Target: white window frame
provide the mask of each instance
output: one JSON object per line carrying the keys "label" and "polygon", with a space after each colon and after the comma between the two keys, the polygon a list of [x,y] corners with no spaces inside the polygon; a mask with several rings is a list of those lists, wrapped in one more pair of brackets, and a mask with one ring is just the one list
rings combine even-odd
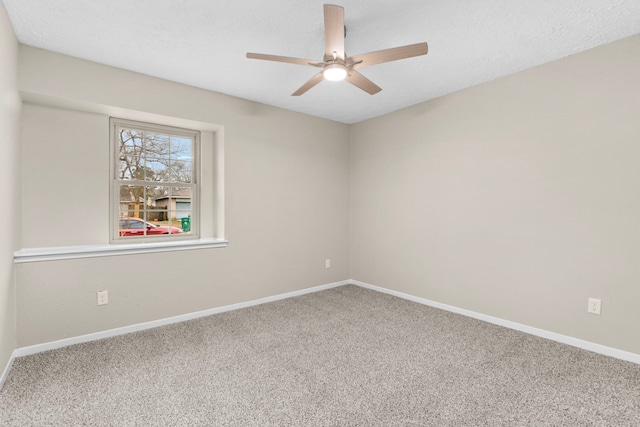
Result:
{"label": "white window frame", "polygon": [[[200,131],[164,125],[110,117],[110,195],[109,199],[110,213],[110,244],[133,244],[149,242],[166,242],[200,239],[200,208],[201,156]],[[120,180],[118,175],[119,169],[119,152],[118,131],[119,127],[124,127],[144,131],[193,138],[192,159],[192,180],[190,184],[160,181],[164,186],[191,187],[191,231],[187,233],[163,235],[141,236],[120,236],[119,230],[120,210],[120,185],[125,184],[142,185],[149,185],[150,181]]]}

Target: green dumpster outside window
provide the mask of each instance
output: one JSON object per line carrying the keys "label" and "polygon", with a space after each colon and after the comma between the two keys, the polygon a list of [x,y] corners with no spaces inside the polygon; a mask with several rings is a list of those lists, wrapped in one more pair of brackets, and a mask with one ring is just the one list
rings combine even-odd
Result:
{"label": "green dumpster outside window", "polygon": [[190,217],[186,217],[181,219],[181,224],[183,232],[189,232],[191,227],[190,226]]}

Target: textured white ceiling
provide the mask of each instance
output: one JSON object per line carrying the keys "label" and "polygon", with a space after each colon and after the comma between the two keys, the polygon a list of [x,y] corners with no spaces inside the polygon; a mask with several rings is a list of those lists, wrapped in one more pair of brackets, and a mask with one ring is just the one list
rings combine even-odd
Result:
{"label": "textured white ceiling", "polygon": [[25,44],[291,110],[346,123],[355,123],[569,55],[595,46],[640,33],[640,0],[353,0],[340,0],[333,3],[344,7],[348,34],[345,42],[347,54],[352,55],[425,41],[429,43],[429,55],[363,68],[359,71],[384,89],[373,97],[345,82],[322,82],[300,97],[290,97],[291,93],[317,72],[315,68],[283,63],[245,59],[246,51],[321,60],[324,48],[322,0],[268,0],[3,0],[19,41]]}

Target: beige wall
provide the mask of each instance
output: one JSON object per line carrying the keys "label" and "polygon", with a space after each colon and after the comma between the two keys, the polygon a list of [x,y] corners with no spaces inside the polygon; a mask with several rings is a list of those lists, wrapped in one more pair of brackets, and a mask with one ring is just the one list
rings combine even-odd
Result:
{"label": "beige wall", "polygon": [[[22,234],[24,248],[108,243],[108,170],[109,164],[108,115],[99,112],[114,107],[222,126],[224,136],[225,236],[230,242],[227,248],[19,264],[17,268],[18,346],[26,346],[265,297],[348,279],[348,250],[348,126],[197,89],[21,45],[18,85],[28,103],[24,104],[22,174],[24,196]],[[96,290],[109,289],[109,305],[96,306]],[[325,269],[324,259],[332,259],[331,269]]]}
{"label": "beige wall", "polygon": [[[105,190],[108,186],[107,114],[99,112],[103,106],[208,123],[224,127],[227,248],[22,264],[17,266],[18,346],[25,346],[259,298],[350,278],[626,351],[640,353],[636,327],[640,322],[636,304],[640,299],[640,222],[640,126],[637,116],[640,109],[640,36],[636,36],[353,126],[318,119],[24,46],[19,57],[19,86],[24,95],[22,175],[23,204],[22,247],[92,244],[107,240],[108,216]],[[587,315],[585,302],[589,296],[603,299],[603,315]],[[110,290],[110,305],[97,308],[94,293],[101,288]],[[79,229],[62,233],[77,212]],[[45,217],[38,211],[45,202],[53,207]],[[332,269],[324,269],[324,258],[332,258]],[[63,224],[63,228],[48,229],[47,224]]]}
{"label": "beige wall", "polygon": [[[640,309],[640,78],[640,36],[633,37],[359,124],[351,127],[351,277],[357,280],[523,324],[640,354]],[[586,313],[587,297],[602,298],[602,316]]]}
{"label": "beige wall", "polygon": [[4,201],[2,211],[3,225],[0,229],[0,376],[16,347],[15,330],[15,306],[13,253],[17,245],[19,221],[17,213],[19,203],[18,160],[21,103],[17,89],[17,70],[18,44],[12,30],[12,26],[0,1],[0,193]]}

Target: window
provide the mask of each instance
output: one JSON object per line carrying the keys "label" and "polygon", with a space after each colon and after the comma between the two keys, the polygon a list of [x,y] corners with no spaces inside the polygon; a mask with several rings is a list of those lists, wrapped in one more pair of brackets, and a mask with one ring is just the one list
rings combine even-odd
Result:
{"label": "window", "polygon": [[111,167],[112,175],[111,210],[112,242],[147,240],[167,240],[185,238],[197,238],[199,234],[198,214],[199,176],[199,131],[176,128],[112,118],[110,122],[111,127],[112,157]]}

